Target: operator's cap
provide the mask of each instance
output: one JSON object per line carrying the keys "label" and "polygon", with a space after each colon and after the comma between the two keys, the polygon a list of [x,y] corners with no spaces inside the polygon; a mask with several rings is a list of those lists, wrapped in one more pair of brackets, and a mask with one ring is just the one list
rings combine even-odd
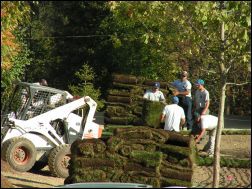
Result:
{"label": "operator's cap", "polygon": [[154,84],[154,88],[160,88],[160,83],[159,82],[155,82]]}
{"label": "operator's cap", "polygon": [[204,85],[204,80],[200,79],[198,79],[195,83],[195,85]]}
{"label": "operator's cap", "polygon": [[173,96],[172,99],[172,103],[177,104],[179,103],[179,98],[177,96]]}

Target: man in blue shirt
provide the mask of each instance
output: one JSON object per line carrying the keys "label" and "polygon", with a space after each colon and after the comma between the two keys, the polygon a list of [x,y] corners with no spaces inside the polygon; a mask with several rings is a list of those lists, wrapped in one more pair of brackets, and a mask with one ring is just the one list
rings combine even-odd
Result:
{"label": "man in blue shirt", "polygon": [[192,101],[191,90],[192,86],[190,82],[188,80],[188,75],[187,71],[182,71],[180,75],[181,78],[178,80],[176,80],[170,84],[176,88],[176,89],[173,93],[173,95],[178,97],[179,99],[179,106],[181,106],[184,110],[186,118],[186,122],[187,130],[192,130],[193,123],[192,114]]}

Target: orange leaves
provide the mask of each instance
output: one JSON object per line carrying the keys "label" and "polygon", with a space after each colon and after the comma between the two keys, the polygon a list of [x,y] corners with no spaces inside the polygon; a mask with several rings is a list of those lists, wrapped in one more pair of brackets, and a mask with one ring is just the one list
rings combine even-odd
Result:
{"label": "orange leaves", "polygon": [[6,30],[2,33],[2,37],[14,38],[13,34],[10,32],[12,31]]}
{"label": "orange leaves", "polygon": [[3,51],[4,51],[2,55],[5,56],[6,54],[5,50],[6,52],[7,50],[10,55],[11,53],[13,57],[15,55],[19,52],[20,48],[20,47],[17,41],[16,40],[15,36],[13,35],[11,31],[7,30],[3,31],[1,31],[1,49],[5,48],[4,49]]}
{"label": "orange leaves", "polygon": [[11,69],[12,65],[12,64],[9,57],[4,57],[2,61],[1,68],[2,71],[7,71]]}
{"label": "orange leaves", "polygon": [[3,10],[1,10],[1,18],[2,18],[6,16],[6,12]]}
{"label": "orange leaves", "polygon": [[16,41],[15,36],[8,30],[4,30],[6,31],[1,31],[1,48],[2,52],[1,57],[1,69],[4,71],[8,71],[13,66],[12,57],[16,56],[20,50],[20,46],[19,45]]}
{"label": "orange leaves", "polygon": [[13,48],[13,47],[17,47],[17,43],[16,45],[12,40],[5,40],[7,41],[3,41],[3,45],[6,45]]}
{"label": "orange leaves", "polygon": [[1,52],[2,50],[1,57],[1,69],[5,71],[8,71],[13,65],[13,57],[15,57],[20,51],[20,45],[13,33],[15,31],[17,24],[17,20],[21,15],[21,14],[18,10],[18,4],[14,2],[9,2],[5,1],[7,2],[1,2]]}
{"label": "orange leaves", "polygon": [[2,42],[1,40],[1,45],[6,45],[10,47],[11,48],[16,48],[18,47],[18,43],[17,45],[15,41],[15,36],[8,30],[4,30],[6,31],[1,31],[1,34],[2,38],[1,36]]}

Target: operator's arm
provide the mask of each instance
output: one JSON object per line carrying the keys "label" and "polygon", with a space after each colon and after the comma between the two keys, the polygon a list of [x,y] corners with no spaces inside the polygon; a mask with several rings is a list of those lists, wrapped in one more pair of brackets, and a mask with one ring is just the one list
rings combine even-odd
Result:
{"label": "operator's arm", "polygon": [[202,128],[200,135],[196,138],[195,142],[198,143],[203,136],[206,130],[205,127],[203,130]]}

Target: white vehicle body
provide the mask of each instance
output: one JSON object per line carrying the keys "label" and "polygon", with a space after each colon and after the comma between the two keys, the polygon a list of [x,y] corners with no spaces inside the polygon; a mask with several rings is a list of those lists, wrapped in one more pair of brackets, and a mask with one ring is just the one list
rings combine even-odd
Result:
{"label": "white vehicle body", "polygon": [[[10,127],[3,139],[1,144],[7,140],[13,137],[17,137],[21,136],[26,138],[32,141],[36,148],[51,148],[55,145],[66,144],[61,137],[59,137],[55,130],[50,123],[53,120],[60,119],[64,120],[68,123],[68,127],[70,139],[70,143],[71,143],[78,138],[80,139],[91,138],[100,138],[100,131],[101,127],[97,123],[93,122],[93,118],[96,110],[97,103],[90,98],[91,97],[86,96],[64,105],[60,107],[56,108],[38,116],[32,118],[28,120],[20,120],[13,118],[9,118],[10,121],[14,123],[14,126]],[[75,110],[81,108],[87,104],[90,108],[89,113],[86,120],[85,128],[81,128],[82,117],[71,112]],[[42,135],[33,134],[35,133],[41,134]]]}
{"label": "white vehicle body", "polygon": [[[9,104],[15,107],[16,102],[20,103],[17,108],[6,108],[11,111],[5,114],[6,118],[2,121],[1,119],[1,147],[6,155],[3,158],[12,163],[13,167],[20,171],[21,170],[27,171],[33,166],[35,162],[30,162],[28,168],[23,168],[21,164],[28,164],[29,156],[33,156],[31,161],[45,162],[44,163],[48,161],[48,154],[52,154],[52,166],[56,166],[56,168],[52,168],[54,172],[58,170],[55,159],[62,156],[60,150],[69,152],[69,145],[78,139],[82,139],[101,138],[102,128],[104,127],[94,122],[94,115],[96,110],[97,104],[91,97],[87,96],[78,99],[74,99],[72,95],[66,91],[62,91],[48,87],[21,82],[19,91],[21,92],[17,99],[13,97]],[[66,173],[62,174],[59,170],[59,176],[63,175],[65,177]],[[21,145],[23,141],[25,145]],[[50,152],[54,149],[54,153]],[[15,103],[11,102],[15,100]]]}

